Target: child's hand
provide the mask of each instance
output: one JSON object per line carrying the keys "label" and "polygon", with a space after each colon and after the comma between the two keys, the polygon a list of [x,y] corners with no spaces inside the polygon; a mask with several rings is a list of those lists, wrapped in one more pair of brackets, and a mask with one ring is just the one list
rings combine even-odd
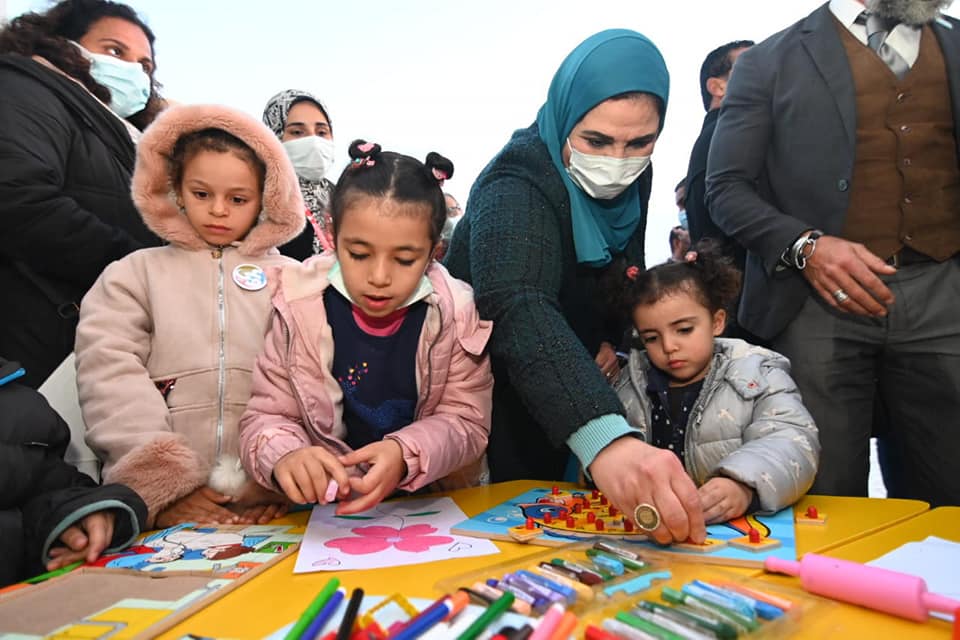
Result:
{"label": "child's hand", "polygon": [[238,493],[227,507],[238,515],[242,524],[266,524],[272,520],[281,517],[287,513],[288,503],[286,497],[263,487],[253,480],[249,480]]}
{"label": "child's hand", "polygon": [[317,503],[325,505],[328,501],[325,496],[330,478],[340,485],[337,494],[340,498],[348,495],[350,487],[347,472],[336,456],[319,446],[312,446],[293,451],[283,456],[274,467],[274,478],[291,501],[301,504]]}
{"label": "child's hand", "polygon": [[713,477],[698,489],[704,513],[704,518],[707,524],[722,523],[744,515],[753,498],[753,489],[743,484],[731,479],[723,477]]}
{"label": "child's hand", "polygon": [[407,472],[400,443],[390,437],[378,442],[372,443],[341,457],[340,462],[345,466],[352,466],[366,463],[371,467],[363,477],[350,477],[351,488],[362,495],[358,498],[340,503],[336,513],[343,515],[361,512],[373,507],[394,491]]}
{"label": "child's hand", "polygon": [[155,522],[156,527],[165,528],[187,522],[193,522],[203,524],[235,524],[240,520],[236,515],[223,506],[232,500],[231,496],[224,495],[207,486],[203,486],[173,503],[157,515]]}
{"label": "child's hand", "polygon": [[78,523],[65,529],[59,539],[65,546],[53,548],[50,552],[51,559],[46,566],[47,571],[52,571],[81,560],[87,562],[94,562],[108,546],[113,536],[115,516],[110,509],[93,513],[85,517]]}

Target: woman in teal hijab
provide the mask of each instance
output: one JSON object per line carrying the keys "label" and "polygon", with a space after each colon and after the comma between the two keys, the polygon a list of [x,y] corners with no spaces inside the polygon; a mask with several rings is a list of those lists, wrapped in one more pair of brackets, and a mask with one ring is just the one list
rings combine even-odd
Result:
{"label": "woman in teal hijab", "polygon": [[572,476],[581,466],[618,508],[632,514],[637,508],[657,541],[705,538],[703,515],[696,488],[673,453],[644,444],[623,417],[623,408],[611,386],[619,372],[613,346],[621,342],[626,326],[626,314],[610,307],[603,292],[621,283],[627,266],[644,267],[643,240],[651,181],[650,157],[662,128],[668,100],[669,76],[663,59],[653,42],[633,31],[619,29],[600,32],[585,40],[566,57],[552,80],[546,101],[532,126],[518,131],[477,178],[469,196],[467,213],[457,227],[445,263],[454,276],[472,283],[480,316],[495,321],[490,347],[495,379],[492,422],[488,459],[492,481],[534,478],[554,481]]}

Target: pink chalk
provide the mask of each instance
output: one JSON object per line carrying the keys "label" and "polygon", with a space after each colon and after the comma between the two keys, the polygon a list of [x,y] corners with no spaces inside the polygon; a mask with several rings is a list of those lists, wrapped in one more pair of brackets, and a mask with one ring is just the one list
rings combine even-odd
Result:
{"label": "pink chalk", "polygon": [[960,607],[960,602],[945,596],[928,592],[925,581],[918,577],[849,561],[808,553],[799,562],[770,557],[764,561],[765,570],[799,577],[802,585],[809,592],[873,609],[919,622],[927,621],[929,610],[950,613]]}
{"label": "pink chalk", "polygon": [[335,480],[331,479],[328,484],[324,497],[325,502],[328,503],[334,500],[337,496],[339,489],[339,483]]}

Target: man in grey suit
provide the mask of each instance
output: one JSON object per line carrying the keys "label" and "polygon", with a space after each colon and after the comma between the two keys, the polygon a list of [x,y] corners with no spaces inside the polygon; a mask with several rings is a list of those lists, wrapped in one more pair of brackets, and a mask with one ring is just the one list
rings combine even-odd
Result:
{"label": "man in grey suit", "polygon": [[960,22],[939,13],[950,0],[831,0],[803,20],[741,54],[729,85],[708,159],[707,198],[715,222],[749,251],[739,318],[743,326],[792,359],[794,377],[819,428],[823,452],[814,493],[866,496],[874,399],[880,393],[888,413],[893,443],[903,461],[901,494],[940,504],[960,504],[960,371],[960,145]]}

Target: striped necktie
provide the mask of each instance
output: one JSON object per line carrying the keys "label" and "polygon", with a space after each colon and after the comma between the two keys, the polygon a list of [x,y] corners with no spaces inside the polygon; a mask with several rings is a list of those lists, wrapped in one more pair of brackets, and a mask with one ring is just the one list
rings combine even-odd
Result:
{"label": "striped necktie", "polygon": [[866,29],[868,47],[875,51],[881,59],[899,79],[903,79],[910,67],[904,58],[892,47],[886,43],[887,36],[899,23],[896,19],[886,18],[864,11],[856,18],[856,23],[865,25]]}

